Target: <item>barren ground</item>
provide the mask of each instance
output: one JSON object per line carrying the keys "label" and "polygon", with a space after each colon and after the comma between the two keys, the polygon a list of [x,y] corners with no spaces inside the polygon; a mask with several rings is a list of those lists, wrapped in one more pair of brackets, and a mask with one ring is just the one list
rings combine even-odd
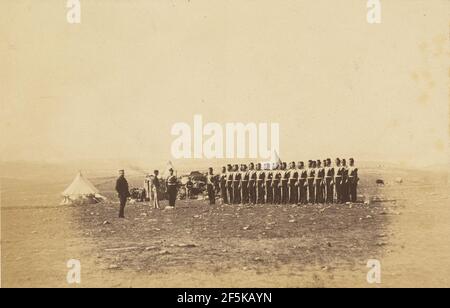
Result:
{"label": "barren ground", "polygon": [[[2,178],[2,287],[69,287],[66,281],[66,262],[70,259],[80,259],[82,268],[82,287],[290,287],[374,287],[366,282],[367,259],[380,259],[382,266],[382,287],[401,286],[450,286],[449,201],[449,189],[446,174],[406,170],[373,170],[362,174],[361,193],[381,200],[367,205],[298,206],[210,206],[204,201],[178,201],[176,210],[154,210],[144,204],[127,205],[125,221],[116,218],[118,205],[114,199],[106,204],[75,207],[60,207],[58,193],[67,183],[27,183],[25,190],[22,181],[10,178]],[[113,180],[97,179],[94,183],[110,197]],[[384,178],[388,184],[384,187],[377,187],[374,183],[376,178]],[[401,175],[406,182],[398,185],[392,180]]]}

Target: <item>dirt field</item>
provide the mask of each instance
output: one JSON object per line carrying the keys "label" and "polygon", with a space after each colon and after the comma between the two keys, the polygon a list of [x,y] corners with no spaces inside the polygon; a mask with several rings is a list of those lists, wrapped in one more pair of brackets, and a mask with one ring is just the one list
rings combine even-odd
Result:
{"label": "dirt field", "polygon": [[[116,219],[118,204],[113,201],[100,206],[60,207],[58,194],[64,187],[65,180],[50,184],[27,182],[27,190],[22,191],[23,181],[2,178],[1,244],[2,250],[2,287],[72,287],[66,283],[66,262],[70,259],[80,259],[82,268],[82,287],[273,287],[337,287],[450,286],[449,201],[449,188],[446,174],[420,171],[379,169],[362,172],[361,194],[380,199],[368,205],[300,206],[210,206],[204,201],[179,201],[175,210],[154,210],[144,204],[129,205],[126,210],[127,220]],[[380,259],[382,267],[382,285],[369,285],[366,281],[367,259]],[[93,182],[103,191],[112,189],[112,180],[97,179]],[[377,187],[374,181],[378,178],[386,179],[386,187]],[[393,180],[400,175],[405,181],[399,185]]]}

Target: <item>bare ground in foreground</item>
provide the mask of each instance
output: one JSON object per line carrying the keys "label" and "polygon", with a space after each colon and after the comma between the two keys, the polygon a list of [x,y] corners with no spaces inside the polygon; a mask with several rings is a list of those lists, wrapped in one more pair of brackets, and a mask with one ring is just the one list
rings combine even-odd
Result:
{"label": "bare ground in foreground", "polygon": [[154,210],[142,204],[128,205],[126,221],[117,219],[117,203],[77,207],[60,207],[49,204],[26,206],[22,203],[2,205],[2,287],[21,286],[68,287],[66,280],[66,262],[70,259],[80,259],[82,266],[82,287],[162,287],[167,286],[190,287],[304,287],[370,286],[366,281],[366,261],[373,258],[381,260],[383,278],[381,286],[449,286],[449,227],[448,186],[445,177],[424,173],[403,172],[405,183],[401,185],[389,184],[383,188],[376,188],[372,180],[378,177],[388,178],[394,176],[389,174],[367,174],[361,191],[384,200],[370,205],[296,206],[210,206],[201,201],[179,202],[176,210]]}

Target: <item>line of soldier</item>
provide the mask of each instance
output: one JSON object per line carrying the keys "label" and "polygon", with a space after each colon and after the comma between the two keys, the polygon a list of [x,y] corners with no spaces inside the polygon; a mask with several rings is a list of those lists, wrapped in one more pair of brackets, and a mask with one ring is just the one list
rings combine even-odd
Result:
{"label": "line of soldier", "polygon": [[285,162],[271,166],[266,164],[264,170],[261,163],[245,165],[230,165],[222,168],[222,173],[218,176],[213,174],[213,169],[209,168],[207,179],[207,186],[210,202],[214,204],[216,188],[218,187],[223,202],[227,204],[322,204],[357,202],[358,171],[354,159],[350,157],[348,167],[346,160],[337,158],[333,167],[331,159],[313,161],[309,161],[306,169],[304,162],[290,162],[289,168]]}

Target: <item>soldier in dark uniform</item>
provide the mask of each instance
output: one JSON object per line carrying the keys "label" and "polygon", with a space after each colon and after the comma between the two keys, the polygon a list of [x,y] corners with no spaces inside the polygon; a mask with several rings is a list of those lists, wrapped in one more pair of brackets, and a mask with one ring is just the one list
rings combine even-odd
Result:
{"label": "soldier in dark uniform", "polygon": [[249,173],[247,170],[247,166],[244,164],[242,164],[241,167],[241,185],[242,199],[242,203],[244,204],[248,204],[249,202]]}
{"label": "soldier in dark uniform", "polygon": [[342,175],[342,189],[341,194],[342,198],[342,202],[345,203],[349,201],[349,189],[348,176],[349,176],[347,164],[345,159],[343,159],[342,162],[342,170],[343,168]]}
{"label": "soldier in dark uniform", "polygon": [[331,159],[327,159],[326,161],[325,176],[325,181],[326,197],[325,199],[327,204],[332,204],[334,200],[334,183],[335,171],[331,164]]}
{"label": "soldier in dark uniform", "polygon": [[289,189],[288,185],[289,179],[289,171],[287,170],[287,166],[286,162],[284,162],[282,163],[281,172],[281,203],[283,204],[287,204],[289,201]]}
{"label": "soldier in dark uniform", "polygon": [[336,158],[335,175],[335,181],[336,201],[339,205],[340,204],[343,202],[342,194],[342,190],[343,174],[344,170],[341,164],[341,160],[338,158]]}
{"label": "soldier in dark uniform", "polygon": [[241,174],[239,171],[239,166],[236,164],[233,169],[233,204],[240,204],[241,202],[241,193],[240,189],[241,183]]}
{"label": "soldier in dark uniform", "polygon": [[358,168],[355,167],[355,163],[353,158],[350,158],[349,161],[348,175],[349,195],[349,200],[353,203],[357,201],[357,186],[359,181],[358,172]]}
{"label": "soldier in dark uniform", "polygon": [[323,191],[324,185],[324,179],[325,173],[324,169],[321,165],[321,160],[317,160],[316,175],[315,181],[316,191],[316,204],[320,204],[324,203]]}
{"label": "soldier in dark uniform", "polygon": [[315,171],[316,173],[315,166],[315,162],[311,160],[310,159],[308,166],[308,171],[307,169],[308,175],[307,179],[308,189],[308,194],[309,196],[308,201],[310,204],[314,204],[315,202]]}
{"label": "soldier in dark uniform", "polygon": [[169,202],[169,207],[165,207],[169,209],[176,207],[175,206],[177,196],[178,186],[178,182],[177,178],[174,174],[174,171],[171,167],[169,170],[169,175],[166,180],[166,186]]}
{"label": "soldier in dark uniform", "polygon": [[207,190],[210,205],[214,205],[215,203],[215,183],[216,177],[213,172],[213,168],[210,167],[206,178]]}
{"label": "soldier in dark uniform", "polygon": [[272,184],[273,192],[274,204],[278,205],[279,204],[281,203],[281,173],[279,169],[281,167],[277,164],[276,164],[272,173],[273,175],[273,179]]}
{"label": "soldier in dark uniform", "polygon": [[289,169],[289,183],[288,181],[289,189],[289,203],[292,204],[297,204],[298,202],[298,172],[296,168],[296,163],[291,161]]}
{"label": "soldier in dark uniform", "polygon": [[256,203],[259,204],[264,204],[265,200],[264,193],[265,189],[264,184],[265,186],[265,173],[262,169],[262,167],[261,163],[257,163],[256,168],[256,176],[257,180],[256,185],[257,194]]}
{"label": "soldier in dark uniform", "polygon": [[233,188],[233,179],[234,177],[233,168],[231,164],[228,164],[227,167],[227,175],[226,173],[227,180],[226,184],[227,192],[227,202],[230,206],[232,204],[234,199]]}
{"label": "soldier in dark uniform", "polygon": [[304,162],[299,162],[298,165],[298,197],[299,201],[298,202],[302,204],[307,204],[307,199],[308,201],[307,194],[307,183],[308,173],[306,169],[305,170]]}
{"label": "soldier in dark uniform", "polygon": [[256,204],[256,188],[257,176],[256,172],[254,168],[254,163],[250,163],[249,166],[249,173],[248,171],[249,177],[249,181],[248,188],[249,194],[250,204]]}
{"label": "soldier in dark uniform", "polygon": [[265,182],[265,186],[266,202],[267,204],[271,204],[274,202],[273,197],[273,189],[272,185],[273,177],[273,173],[270,169],[270,166],[269,166],[265,173],[266,173]]}
{"label": "soldier in dark uniform", "polygon": [[222,167],[222,174],[221,174],[219,179],[220,185],[220,192],[223,203],[224,204],[228,204],[227,187],[227,169],[226,167]]}
{"label": "soldier in dark uniform", "polygon": [[123,170],[119,170],[119,177],[116,182],[116,186],[115,188],[119,198],[120,202],[119,218],[125,218],[124,214],[126,203],[129,196],[130,198],[129,186],[127,181],[125,178],[125,171]]}

